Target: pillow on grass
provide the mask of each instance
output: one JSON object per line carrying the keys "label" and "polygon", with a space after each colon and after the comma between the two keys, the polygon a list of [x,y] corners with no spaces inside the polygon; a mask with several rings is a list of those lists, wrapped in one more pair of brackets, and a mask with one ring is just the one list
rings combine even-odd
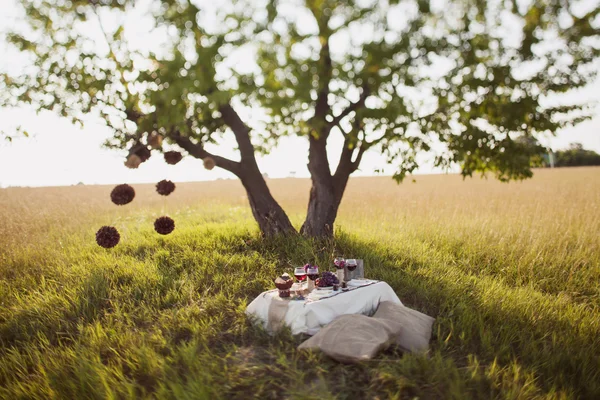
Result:
{"label": "pillow on grass", "polygon": [[392,321],[402,325],[402,330],[395,338],[397,345],[403,350],[411,352],[426,351],[429,347],[429,342],[431,337],[433,324],[436,319],[402,305],[386,301],[380,304],[373,318],[382,321]]}
{"label": "pillow on grass", "polygon": [[394,321],[388,320],[378,320],[362,315],[344,315],[329,324],[299,346],[298,350],[319,349],[329,356],[340,362],[357,362],[373,358],[378,352],[393,342],[396,336],[402,332],[402,326]]}

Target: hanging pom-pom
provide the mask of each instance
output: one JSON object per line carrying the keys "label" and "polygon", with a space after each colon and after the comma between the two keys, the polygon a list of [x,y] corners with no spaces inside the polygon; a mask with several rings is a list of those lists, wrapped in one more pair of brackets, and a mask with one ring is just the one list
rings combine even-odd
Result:
{"label": "hanging pom-pom", "polygon": [[182,154],[176,151],[168,151],[164,153],[164,158],[167,164],[174,165],[181,161],[183,157]]}
{"label": "hanging pom-pom", "polygon": [[156,184],[156,189],[159,194],[165,196],[167,196],[172,193],[175,189],[175,184],[169,180],[162,180]]}
{"label": "hanging pom-pom", "polygon": [[167,216],[163,216],[158,218],[157,218],[154,223],[154,227],[157,233],[164,235],[170,234],[175,228],[175,224],[174,220]]}
{"label": "hanging pom-pom", "polygon": [[130,154],[127,158],[126,162],[123,164],[127,167],[131,169],[137,169],[142,162],[141,158],[135,154]]}
{"label": "hanging pom-pom", "polygon": [[141,162],[145,162],[146,161],[150,158],[151,154],[151,152],[147,147],[142,145],[143,146],[139,146],[134,153],[136,155],[141,159]]}
{"label": "hanging pom-pom", "polygon": [[99,246],[106,248],[110,248],[115,247],[119,243],[120,239],[120,235],[116,228],[109,226],[103,226],[97,231],[96,236],[96,241]]}
{"label": "hanging pom-pom", "polygon": [[207,157],[203,159],[203,162],[205,169],[210,170],[212,170],[216,165],[216,164],[215,160],[211,157]]}
{"label": "hanging pom-pom", "polygon": [[161,135],[156,132],[152,132],[148,137],[148,145],[153,149],[160,149],[162,146],[163,139],[164,139],[162,135]]}
{"label": "hanging pom-pom", "polygon": [[113,203],[117,205],[124,205],[130,203],[134,199],[135,195],[135,191],[133,187],[127,184],[123,184],[115,186],[111,192],[110,196]]}

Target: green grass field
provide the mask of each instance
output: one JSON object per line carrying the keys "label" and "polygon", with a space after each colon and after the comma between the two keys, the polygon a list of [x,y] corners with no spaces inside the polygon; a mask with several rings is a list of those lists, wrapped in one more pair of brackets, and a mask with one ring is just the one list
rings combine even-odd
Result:
{"label": "green grass field", "polygon": [[[0,190],[0,398],[207,398],[416,398],[557,398],[600,399],[600,168],[538,170],[531,181],[503,184],[491,179],[462,180],[459,176],[423,176],[398,186],[389,178],[353,178],[340,212],[335,240],[319,243],[298,238],[260,240],[240,184],[235,181],[178,184],[177,190],[166,200],[154,192],[152,185],[134,185],[138,194],[132,204],[120,208],[109,203],[110,186]],[[405,304],[437,318],[429,354],[405,356],[392,348],[371,361],[349,366],[336,363],[319,354],[298,353],[295,348],[303,339],[284,332],[272,337],[250,323],[244,312],[246,304],[263,290],[271,289],[274,276],[308,260],[330,266],[333,254],[366,259],[367,276],[388,281]],[[297,226],[301,224],[307,201],[309,180],[270,180],[269,185]],[[108,251],[95,245],[94,234],[101,225],[114,225],[123,233],[120,245]],[[176,219],[176,232],[164,237],[153,232],[152,221],[164,213]]]}

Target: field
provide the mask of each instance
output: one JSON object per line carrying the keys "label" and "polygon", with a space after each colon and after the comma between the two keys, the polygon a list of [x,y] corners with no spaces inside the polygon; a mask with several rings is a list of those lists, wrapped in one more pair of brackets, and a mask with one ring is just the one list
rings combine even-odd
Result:
{"label": "field", "polygon": [[[388,177],[352,179],[340,212],[335,240],[319,243],[297,238],[263,240],[259,237],[240,184],[236,180],[182,184],[166,200],[155,193],[152,185],[137,185],[135,202],[119,208],[109,201],[110,186],[0,189],[0,398],[284,398],[505,398],[509,399],[552,398],[600,399],[600,168],[538,170],[532,180],[508,184],[477,178],[464,181],[458,175],[422,176],[398,186]],[[352,366],[338,364],[319,354],[298,353],[296,347],[303,339],[284,332],[272,337],[250,323],[244,313],[245,305],[260,292],[271,287],[274,276],[308,260],[329,266],[333,255],[364,257],[368,276],[389,282],[405,304],[437,318],[429,354],[405,355],[391,348],[375,360]],[[308,179],[270,180],[269,186],[297,226],[301,224],[308,198]],[[123,233],[120,245],[108,251],[95,245],[94,234],[101,225],[114,225]],[[174,217],[177,227],[173,234],[162,238],[152,230],[152,221],[162,213]]]}

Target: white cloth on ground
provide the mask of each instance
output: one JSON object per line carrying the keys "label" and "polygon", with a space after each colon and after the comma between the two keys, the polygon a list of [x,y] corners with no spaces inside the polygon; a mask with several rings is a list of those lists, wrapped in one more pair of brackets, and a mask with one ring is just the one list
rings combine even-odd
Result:
{"label": "white cloth on ground", "polygon": [[[276,321],[271,321],[269,317],[271,302],[287,302],[287,310],[284,315],[271,311],[271,318],[275,314],[280,314],[285,324],[290,327],[292,334],[306,333],[312,335],[341,315],[350,314],[371,314],[377,310],[379,303],[386,301],[402,305],[401,301],[391,287],[386,282],[365,281],[366,285],[354,288],[347,292],[342,292],[331,297],[317,299],[334,294],[334,292],[328,291],[315,290],[304,301],[284,299],[280,298],[277,290],[264,292],[251,302],[246,309],[247,314],[255,317],[262,322],[264,328],[271,332],[279,325]],[[277,310],[282,311],[281,305],[277,304]]]}

